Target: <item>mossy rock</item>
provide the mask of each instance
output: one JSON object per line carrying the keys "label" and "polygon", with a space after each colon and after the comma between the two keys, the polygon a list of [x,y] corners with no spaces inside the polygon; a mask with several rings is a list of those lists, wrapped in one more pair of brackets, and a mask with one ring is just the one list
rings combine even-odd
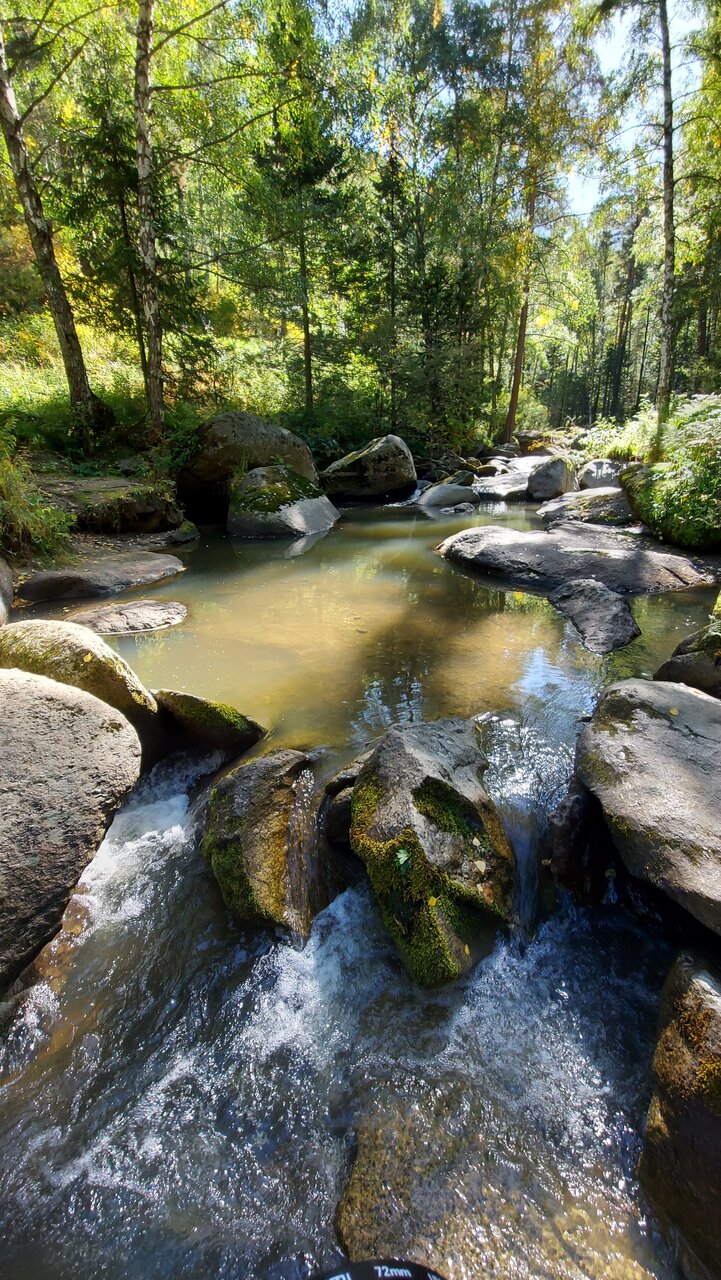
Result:
{"label": "mossy rock", "polygon": [[280,925],[305,934],[309,924],[307,885],[294,875],[294,838],[292,822],[297,800],[296,783],[310,765],[309,757],[297,751],[283,750],[234,766],[211,788],[207,804],[201,850],[218,884],[226,906],[238,922],[260,925]]}
{"label": "mossy rock", "polygon": [[633,465],[621,473],[620,480],[634,514],[643,521],[660,541],[693,550],[710,550],[721,547],[721,447],[714,452],[697,458],[678,459],[649,466]]}
{"label": "mossy rock", "polygon": [[371,499],[412,492],[417,482],[416,470],[410,449],[400,437],[390,434],[372,440],[360,449],[346,455],[333,463],[322,473],[321,480],[326,493],[353,500]]}
{"label": "mossy rock", "polygon": [[179,526],[183,519],[171,481],[141,481],[109,477],[87,477],[65,474],[57,476],[40,476],[40,486],[54,505],[74,515],[79,528],[94,532],[118,533],[129,532],[150,533]]}
{"label": "mossy rock", "polygon": [[313,482],[284,466],[268,466],[237,475],[231,483],[229,499],[228,530],[232,535],[250,537],[307,536],[326,531],[339,519],[339,512]]}
{"label": "mossy rock", "polygon": [[364,862],[386,926],[412,976],[423,986],[433,986],[455,979],[492,947],[499,925],[511,921],[515,857],[494,806],[480,782],[486,761],[476,744],[473,728],[462,719],[397,727],[390,730],[362,770],[354,789],[351,807],[351,849]]}
{"label": "mossy rock", "polygon": [[239,756],[249,750],[264,737],[267,731],[255,721],[241,713],[230,705],[174,690],[155,690],[154,696],[161,713],[163,733],[169,750],[200,749],[219,749]]}
{"label": "mossy rock", "polygon": [[677,958],[662,992],[658,1040],[653,1064],[654,1092],[650,1105],[639,1172],[643,1184],[663,1220],[681,1234],[685,1244],[700,1265],[696,1270],[717,1279],[721,1276],[721,1090],[721,969],[699,953],[684,953]]}
{"label": "mossy rock", "polygon": [[119,711],[135,728],[142,743],[145,763],[156,757],[159,743],[159,723],[157,703],[125,661],[90,629],[70,622],[38,620],[13,623],[0,629],[0,668],[13,668],[47,677],[61,683],[84,690]]}

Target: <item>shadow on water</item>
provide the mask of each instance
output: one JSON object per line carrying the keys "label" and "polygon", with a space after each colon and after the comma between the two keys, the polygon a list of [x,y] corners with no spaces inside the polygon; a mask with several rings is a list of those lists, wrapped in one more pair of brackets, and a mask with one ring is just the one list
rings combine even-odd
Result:
{"label": "shadow on water", "polygon": [[[421,1208],[411,1214],[390,1165],[387,1195],[396,1198],[409,1249],[432,1256],[450,1280],[494,1274],[521,1280],[672,1280],[673,1273],[645,1215],[635,1177],[660,985],[670,957],[664,942],[613,910],[558,915],[530,937],[505,940],[469,977],[442,992],[422,993],[407,979],[364,886],[348,890],[317,918],[305,948],[231,924],[194,845],[190,812],[193,767],[162,765],[138,788],[83,877],[61,932],[38,960],[36,978],[8,1027],[0,1061],[0,1237],[7,1280],[225,1278],[292,1280],[339,1258],[333,1214],[349,1170],[354,1128],[365,1117],[382,1117],[391,1141],[409,1129],[419,1152],[442,1152],[438,1160],[421,1157]],[[489,763],[485,779],[514,838],[529,919],[534,890],[535,828],[570,773],[576,729],[603,685],[616,676],[651,672],[709,610],[709,592],[636,602],[643,637],[622,654],[600,659],[580,648],[571,629],[540,598],[488,589],[444,566],[432,547],[462,522],[433,524],[404,509],[359,515],[294,558],[283,544],[235,546],[210,536],[194,554],[185,577],[143,593],[187,602],[188,626],[116,645],[151,687],[178,686],[231,702],[270,725],[275,745],[327,746],[322,768],[329,771],[393,721],[475,714]],[[307,845],[309,806],[301,805],[296,836],[301,857]]]}

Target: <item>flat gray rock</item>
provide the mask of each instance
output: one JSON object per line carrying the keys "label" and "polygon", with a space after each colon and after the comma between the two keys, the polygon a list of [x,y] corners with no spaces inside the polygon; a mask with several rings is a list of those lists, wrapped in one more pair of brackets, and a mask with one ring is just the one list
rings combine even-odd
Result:
{"label": "flat gray rock", "polygon": [[4,745],[0,759],[0,989],[8,985],[55,934],[79,876],[98,848],[114,813],[139,776],[141,753],[137,734],[122,715],[91,694],[40,676],[16,670],[0,670],[0,739]]}
{"label": "flat gray rock", "polygon": [[74,613],[68,616],[67,621],[84,626],[100,635],[119,635],[149,632],[172,627],[182,623],[187,615],[187,607],[180,603],[161,600],[146,599],[129,601],[108,605],[102,605]]}
{"label": "flat gray rock", "polygon": [[631,874],[662,891],[710,929],[721,935],[721,701],[683,685],[642,680],[629,680],[610,686],[603,694],[592,718],[579,736],[575,768],[582,782],[599,800],[616,849]]}
{"label": "flat gray rock", "polygon": [[0,626],[4,625],[11,611],[14,597],[14,590],[13,575],[10,567],[4,559],[0,556]]}
{"label": "flat gray rock", "polygon": [[37,571],[29,575],[21,584],[18,594],[25,600],[36,603],[54,600],[90,598],[114,595],[133,587],[158,581],[184,572],[185,566],[177,557],[160,553],[137,551],[83,561],[80,565],[61,569]]}
{"label": "flat gray rock", "polygon": [[616,527],[624,527],[635,523],[635,518],[622,488],[610,487],[590,489],[567,493],[543,504],[538,511],[545,526],[566,522],[606,524]]}
{"label": "flat gray rock", "polygon": [[572,622],[578,631],[584,644],[589,650],[601,654],[626,646],[640,635],[640,630],[636,623],[628,603],[615,592],[593,579],[576,579],[562,585],[549,596],[550,603]]}
{"label": "flat gray rock", "polygon": [[618,593],[653,593],[713,583],[715,574],[686,555],[672,552],[651,540],[590,525],[581,527],[563,526],[547,531],[518,531],[495,525],[464,530],[446,539],[437,549],[444,558],[478,574],[547,593],[571,579],[596,579]]}

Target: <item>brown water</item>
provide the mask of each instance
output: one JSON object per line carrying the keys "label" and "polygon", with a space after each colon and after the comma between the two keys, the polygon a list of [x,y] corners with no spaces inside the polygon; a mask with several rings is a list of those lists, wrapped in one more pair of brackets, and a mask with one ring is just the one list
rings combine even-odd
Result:
{"label": "brown water", "polygon": [[[355,1124],[365,1114],[382,1115],[391,1133],[409,1124],[424,1160],[422,1214],[398,1202],[400,1231],[413,1254],[426,1253],[453,1280],[489,1275],[527,1280],[671,1280],[674,1272],[635,1182],[659,989],[671,955],[665,942],[611,905],[592,912],[563,911],[534,931],[505,940],[467,979],[438,993],[421,993],[405,976],[364,887],[345,892],[318,920],[304,950],[230,923],[194,845],[189,797],[196,766],[167,764],[144,781],[113,825],[66,916],[66,928],[41,956],[37,978],[12,1018],[0,1065],[0,1273],[9,1280],[244,1277],[297,1280],[338,1257],[332,1216],[349,1169]],[[237,544],[210,535],[188,554],[184,577],[142,594],[181,600],[190,607],[187,625],[155,636],[121,641],[117,646],[148,685],[181,688],[229,701],[270,727],[275,744],[326,746],[323,773],[394,721],[451,714],[480,715],[490,763],[487,780],[514,838],[521,874],[522,916],[534,917],[535,833],[568,778],[579,717],[588,713],[601,686],[617,676],[649,674],[708,613],[713,592],[688,593],[636,602],[642,637],[620,654],[600,659],[580,647],[571,628],[542,599],[488,589],[439,561],[432,546],[469,519],[436,522],[401,508],[355,514],[299,556],[286,544]]]}

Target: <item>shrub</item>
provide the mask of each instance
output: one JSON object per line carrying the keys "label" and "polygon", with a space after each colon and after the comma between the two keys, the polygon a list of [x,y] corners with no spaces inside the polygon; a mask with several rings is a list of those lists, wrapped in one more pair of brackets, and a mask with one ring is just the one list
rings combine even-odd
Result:
{"label": "shrub", "polygon": [[46,560],[67,547],[74,517],[49,504],[46,497],[38,488],[22,459],[14,452],[15,440],[6,427],[0,427],[0,550],[14,556],[26,557],[34,555]]}

